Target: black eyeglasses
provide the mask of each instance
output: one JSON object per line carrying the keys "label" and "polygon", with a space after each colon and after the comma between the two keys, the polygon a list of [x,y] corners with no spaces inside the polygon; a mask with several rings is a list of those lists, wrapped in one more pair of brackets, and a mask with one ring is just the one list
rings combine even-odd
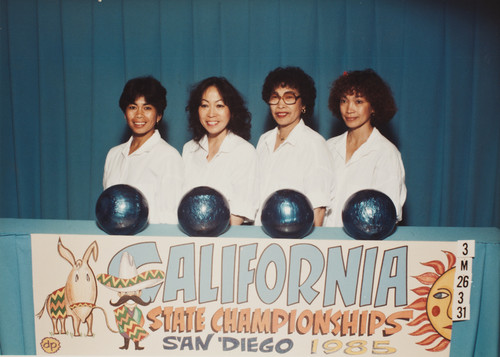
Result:
{"label": "black eyeglasses", "polygon": [[269,106],[270,105],[276,105],[279,103],[280,99],[283,99],[283,102],[288,105],[291,105],[296,103],[297,99],[301,97],[300,95],[298,96],[294,94],[296,93],[290,92],[285,92],[282,97],[276,93],[272,93],[268,101]]}

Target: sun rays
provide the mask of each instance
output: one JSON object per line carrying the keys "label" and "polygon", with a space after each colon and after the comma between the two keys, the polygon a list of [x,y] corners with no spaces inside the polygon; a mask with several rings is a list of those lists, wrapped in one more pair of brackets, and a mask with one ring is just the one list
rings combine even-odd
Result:
{"label": "sun rays", "polygon": [[452,321],[451,316],[453,285],[456,258],[454,254],[447,251],[443,251],[447,258],[447,268],[443,262],[436,260],[420,263],[423,265],[431,268],[435,271],[430,271],[414,277],[423,285],[412,290],[415,294],[419,296],[415,301],[406,307],[407,308],[424,312],[407,324],[410,326],[421,326],[415,331],[409,334],[413,336],[421,336],[430,334],[422,340],[416,343],[423,346],[429,346],[435,343],[435,345],[426,349],[427,351],[436,352],[443,351],[449,345],[451,338],[451,331]]}

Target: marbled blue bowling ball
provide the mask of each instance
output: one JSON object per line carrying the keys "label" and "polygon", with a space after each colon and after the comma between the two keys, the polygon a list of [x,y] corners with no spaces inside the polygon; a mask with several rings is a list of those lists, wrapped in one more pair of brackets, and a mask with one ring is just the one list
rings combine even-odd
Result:
{"label": "marbled blue bowling ball", "polygon": [[110,187],[103,191],[99,197],[96,204],[95,211],[97,223],[102,230],[111,235],[133,235],[145,229],[148,223],[149,208],[147,200],[139,190],[129,185],[123,184],[119,184]]}
{"label": "marbled blue bowling ball", "polygon": [[204,186],[194,188],[183,196],[178,208],[178,221],[181,228],[184,232],[190,236],[196,236],[215,237],[220,235],[228,229],[230,222],[230,211],[228,203],[224,196],[216,190],[210,187]]}
{"label": "marbled blue bowling ball", "polygon": [[392,233],[397,222],[396,209],[391,199],[385,194],[379,191],[371,189],[365,189],[357,192],[351,195],[345,203],[342,212],[343,225],[346,232],[355,239],[364,240],[382,240]]}
{"label": "marbled blue bowling ball", "polygon": [[312,231],[314,220],[314,212],[311,204],[308,198],[300,192],[290,189],[282,189],[271,194],[266,200],[263,205],[261,217],[262,227],[266,234],[274,238],[302,238]]}

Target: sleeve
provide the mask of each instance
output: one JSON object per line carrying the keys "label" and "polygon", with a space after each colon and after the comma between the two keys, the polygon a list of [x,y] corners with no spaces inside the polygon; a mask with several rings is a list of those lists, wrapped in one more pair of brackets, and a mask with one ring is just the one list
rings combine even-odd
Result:
{"label": "sleeve", "polygon": [[103,190],[104,190],[110,186],[109,182],[112,171],[112,164],[115,159],[114,148],[113,148],[108,151],[106,158],[104,167],[103,180]]}
{"label": "sleeve", "polygon": [[389,196],[395,205],[397,214],[398,221],[402,220],[402,209],[406,199],[407,190],[405,183],[405,171],[399,151],[395,148],[391,148],[382,155],[375,166],[373,181],[374,183],[374,188],[383,192]]}
{"label": "sleeve", "polygon": [[105,190],[107,186],[107,181],[109,173],[109,151],[106,157],[104,168],[102,183],[103,187],[103,190]]}
{"label": "sleeve", "polygon": [[328,149],[325,142],[319,142],[315,145],[310,146],[314,149],[310,152],[309,163],[306,173],[304,187],[305,185],[305,194],[310,200],[313,208],[324,207],[328,208],[330,206],[333,194],[334,173],[333,166],[333,162],[330,151]]}
{"label": "sleeve", "polygon": [[256,151],[253,147],[245,147],[235,159],[236,164],[232,176],[232,195],[230,203],[230,209],[232,214],[244,217],[249,221],[254,221],[258,206],[258,201],[259,197],[258,190],[258,163]]}
{"label": "sleeve", "polygon": [[189,148],[190,146],[191,141],[186,142],[183,146],[183,147],[181,155],[183,159],[184,159],[184,158],[190,150]]}
{"label": "sleeve", "polygon": [[182,187],[181,198],[190,190],[198,185],[200,178],[198,174],[199,170],[196,164],[196,154],[193,149],[194,141],[188,141],[183,147],[182,153],[183,171]]}
{"label": "sleeve", "polygon": [[164,173],[162,176],[160,184],[161,190],[157,199],[161,213],[161,223],[177,224],[178,220],[177,215],[177,208],[182,197],[183,189],[184,165],[183,161],[179,153],[175,152],[164,161]]}

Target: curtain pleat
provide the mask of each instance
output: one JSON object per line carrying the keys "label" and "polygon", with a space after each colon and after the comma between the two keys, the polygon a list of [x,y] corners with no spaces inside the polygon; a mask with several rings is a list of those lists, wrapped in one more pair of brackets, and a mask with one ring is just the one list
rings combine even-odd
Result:
{"label": "curtain pleat", "polygon": [[0,216],[26,218],[93,219],[95,203],[102,189],[102,174],[106,154],[110,148],[128,139],[129,133],[118,100],[125,82],[135,76],[154,75],[167,87],[167,106],[161,126],[162,136],[179,151],[190,138],[185,109],[190,87],[207,76],[226,76],[243,95],[252,114],[251,142],[255,145],[263,132],[272,127],[267,106],[261,99],[262,84],[268,72],[278,66],[300,66],[314,78],[318,92],[314,117],[311,126],[327,139],[344,131],[343,124],[331,114],[326,106],[331,82],[345,71],[372,67],[391,85],[399,109],[394,119],[381,130],[401,151],[405,166],[408,191],[403,224],[421,226],[500,226],[500,121],[496,117],[500,97],[500,4],[495,0],[363,0],[241,0],[0,0],[0,199]]}

